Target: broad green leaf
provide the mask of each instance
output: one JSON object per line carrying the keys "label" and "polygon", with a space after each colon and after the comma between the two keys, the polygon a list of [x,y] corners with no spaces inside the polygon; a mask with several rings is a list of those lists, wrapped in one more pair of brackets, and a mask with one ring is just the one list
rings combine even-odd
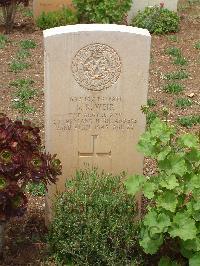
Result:
{"label": "broad green leaf", "polygon": [[175,212],[177,204],[178,204],[178,201],[176,195],[172,192],[170,191],[166,191],[158,197],[156,201],[158,207],[161,207],[169,211],[174,212]]}
{"label": "broad green leaf", "polygon": [[160,261],[159,262],[158,266],[178,266],[178,264],[176,262],[172,261],[171,261],[169,257],[162,257]]}
{"label": "broad green leaf", "polygon": [[171,224],[170,217],[163,213],[158,213],[154,210],[150,210],[146,216],[145,217],[143,222],[145,226],[149,228],[149,234],[152,235],[154,234],[152,233],[162,233],[167,231],[167,229]]}
{"label": "broad green leaf", "polygon": [[152,136],[160,139],[160,141],[161,141],[166,144],[170,141],[171,137],[175,132],[173,128],[168,126],[165,122],[162,122],[159,118],[155,118],[157,119],[154,119],[150,126],[150,131]]}
{"label": "broad green leaf", "polygon": [[135,175],[128,177],[129,178],[125,181],[125,185],[128,193],[129,194],[135,195],[137,192],[141,191],[143,185],[146,180],[146,177],[139,175]]}
{"label": "broad green leaf", "polygon": [[186,250],[200,251],[200,237],[197,237],[191,240],[182,241],[181,246]]}
{"label": "broad green leaf", "polygon": [[183,154],[173,154],[175,155],[168,156],[167,159],[164,160],[159,162],[159,167],[163,170],[169,175],[175,174],[176,175],[183,176],[186,172],[187,174],[187,166],[185,161],[183,157]]}
{"label": "broad green leaf", "polygon": [[197,136],[196,136],[192,134],[186,134],[182,135],[179,139],[178,142],[184,146],[190,148],[197,148],[198,146],[198,140]]}
{"label": "broad green leaf", "polygon": [[152,158],[155,158],[156,152],[156,146],[157,140],[151,136],[150,132],[146,131],[148,132],[145,133],[141,136],[137,146],[138,151],[143,153],[146,156],[148,156]]}
{"label": "broad green leaf", "polygon": [[183,240],[185,241],[189,239],[193,239],[196,238],[197,229],[194,220],[188,217],[187,213],[176,213],[172,223],[171,228],[169,231],[171,237],[179,237]]}
{"label": "broad green leaf", "polygon": [[161,176],[160,186],[161,184],[161,186],[166,188],[170,190],[174,189],[175,187],[179,186],[179,183],[175,175],[171,175],[169,176],[163,177],[163,180]]}
{"label": "broad green leaf", "polygon": [[200,150],[195,149],[191,149],[186,155],[186,157],[189,161],[194,162],[199,162],[200,160]]}
{"label": "broad green leaf", "polygon": [[163,243],[163,238],[162,234],[160,235],[154,236],[154,238],[150,238],[149,233],[147,230],[144,233],[144,235],[142,239],[142,240],[139,241],[140,244],[143,248],[145,252],[145,253],[150,254],[155,254]]}
{"label": "broad green leaf", "polygon": [[200,175],[194,174],[193,175],[192,174],[188,183],[186,183],[186,193],[188,193],[192,191],[197,188],[198,190],[200,187]]}
{"label": "broad green leaf", "polygon": [[164,160],[171,151],[171,147],[167,146],[168,147],[163,148],[161,152],[158,154],[157,159],[159,161],[160,161]]}
{"label": "broad green leaf", "polygon": [[200,252],[197,253],[190,258],[189,261],[189,266],[199,266],[200,264]]}
{"label": "broad green leaf", "polygon": [[152,182],[146,182],[143,187],[143,190],[144,196],[148,198],[148,199],[152,199],[154,196],[154,192],[157,188],[158,186]]}

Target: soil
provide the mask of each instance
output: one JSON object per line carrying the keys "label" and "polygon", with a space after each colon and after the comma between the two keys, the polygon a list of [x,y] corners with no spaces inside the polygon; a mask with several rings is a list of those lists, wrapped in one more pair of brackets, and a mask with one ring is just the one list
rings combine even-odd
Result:
{"label": "soil", "polygon": [[[192,132],[197,133],[200,129],[199,124],[189,128],[182,127],[176,123],[178,117],[192,115],[200,115],[200,51],[194,47],[195,43],[200,40],[200,4],[198,1],[190,6],[186,0],[182,0],[179,4],[179,13],[181,17],[180,31],[175,34],[170,34],[170,36],[176,36],[178,41],[174,42],[169,35],[161,36],[152,36],[151,62],[150,66],[149,93],[148,98],[156,100],[156,106],[151,109],[161,114],[162,107],[168,107],[170,111],[168,119],[170,123],[175,124],[178,128],[178,132]],[[44,137],[44,103],[43,86],[44,82],[43,67],[43,42],[42,31],[35,26],[31,17],[25,16],[23,12],[18,11],[13,32],[8,35],[9,42],[4,49],[0,49],[0,71],[1,75],[0,86],[0,97],[1,101],[0,112],[4,112],[10,117],[14,119],[18,117],[18,112],[11,107],[14,99],[13,95],[16,89],[12,86],[10,86],[10,82],[20,78],[30,78],[34,80],[34,87],[38,92],[37,96],[30,102],[36,108],[36,112],[32,115],[28,114],[28,118],[41,128],[41,133]],[[7,224],[5,238],[4,256],[0,263],[1,266],[35,265],[54,265],[49,262],[45,264],[45,258],[47,254],[45,239],[46,230],[44,220],[44,208],[45,206],[44,197],[34,197],[29,195],[29,202],[27,214],[24,217],[12,220]],[[166,48],[173,46],[181,48],[184,56],[188,61],[188,65],[183,67],[189,74],[189,78],[181,81],[185,88],[181,95],[169,94],[163,91],[163,85],[167,83],[163,76],[169,72],[182,69],[172,64],[172,58],[165,53]],[[31,56],[28,60],[31,65],[28,69],[22,71],[16,74],[9,70],[10,63],[14,59],[19,48],[19,41],[29,39],[36,41],[37,48],[31,50]],[[193,105],[185,109],[175,108],[175,102],[178,97],[188,98],[193,101]],[[145,159],[144,174],[153,175],[155,171],[155,167],[151,160]],[[0,27],[0,33],[4,31],[3,27]],[[156,263],[151,264],[156,266]]]}

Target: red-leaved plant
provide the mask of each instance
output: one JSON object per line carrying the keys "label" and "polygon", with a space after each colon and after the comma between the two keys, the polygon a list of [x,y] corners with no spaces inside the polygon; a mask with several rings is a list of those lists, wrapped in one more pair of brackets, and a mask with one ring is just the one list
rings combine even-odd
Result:
{"label": "red-leaved plant", "polygon": [[56,155],[51,156],[50,154],[43,151],[39,134],[39,130],[37,127],[33,127],[29,121],[13,121],[3,114],[0,114],[0,223],[8,221],[11,217],[21,216],[25,213],[27,206],[27,198],[24,192],[24,189],[28,182],[42,182],[46,185],[49,183],[56,183],[56,177],[61,174],[61,165],[60,160],[56,159]]}

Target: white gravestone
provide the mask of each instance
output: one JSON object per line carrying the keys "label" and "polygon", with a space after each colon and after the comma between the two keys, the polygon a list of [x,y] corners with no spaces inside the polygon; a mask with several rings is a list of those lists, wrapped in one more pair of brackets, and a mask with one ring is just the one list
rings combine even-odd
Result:
{"label": "white gravestone", "polygon": [[76,170],[88,166],[96,166],[100,169],[113,174],[119,174],[123,171],[129,174],[143,172],[143,156],[135,150],[140,136],[145,131],[145,117],[140,110],[142,105],[146,104],[147,96],[151,37],[147,30],[135,28],[129,26],[109,25],[85,25],[81,24],[50,29],[44,31],[45,53],[45,121],[46,149],[51,153],[56,153],[63,163],[63,173],[56,186],[50,186],[48,197],[52,198],[56,190],[60,191],[64,190],[65,181],[74,175]]}

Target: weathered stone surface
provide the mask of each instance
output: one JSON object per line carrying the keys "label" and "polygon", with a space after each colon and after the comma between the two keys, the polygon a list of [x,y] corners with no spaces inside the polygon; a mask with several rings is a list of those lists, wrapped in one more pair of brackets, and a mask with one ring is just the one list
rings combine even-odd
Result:
{"label": "weathered stone surface", "polygon": [[[151,37],[147,30],[125,26],[113,25],[77,25],[55,28],[44,31],[45,51],[45,96],[46,110],[45,121],[46,147],[49,152],[58,154],[63,164],[63,174],[56,185],[59,191],[63,190],[66,178],[72,177],[78,169],[88,166],[94,166],[111,173],[118,174],[125,170],[128,174],[137,173],[142,173],[143,167],[143,156],[135,150],[140,136],[145,131],[145,117],[140,110],[142,105],[146,104],[147,96]],[[56,188],[52,185],[49,190],[49,198],[55,193]]]}
{"label": "weathered stone surface", "polygon": [[46,12],[54,11],[60,9],[64,6],[70,8],[72,8],[72,1],[70,0],[58,0],[54,1],[50,0],[33,0],[33,16],[35,20],[43,11]]}

